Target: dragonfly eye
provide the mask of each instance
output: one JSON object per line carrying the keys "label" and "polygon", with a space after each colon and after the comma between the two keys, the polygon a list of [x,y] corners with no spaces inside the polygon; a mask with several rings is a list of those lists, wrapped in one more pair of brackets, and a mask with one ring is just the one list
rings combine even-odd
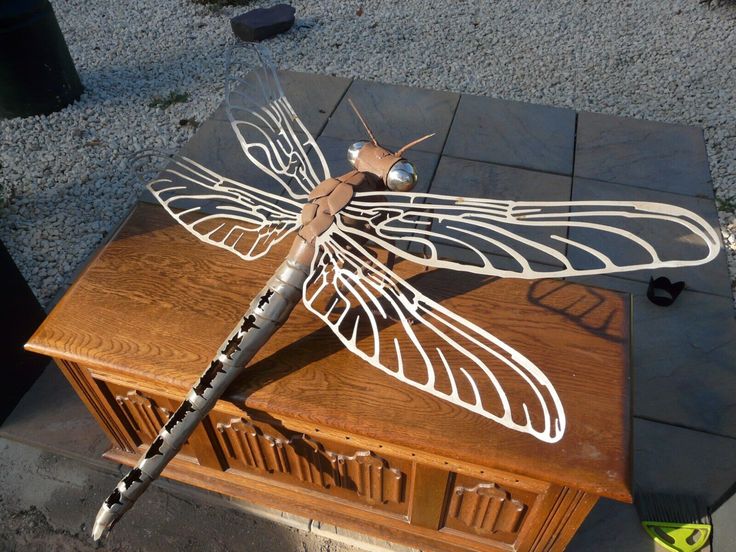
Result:
{"label": "dragonfly eye", "polygon": [[403,192],[412,190],[417,182],[417,175],[416,170],[412,163],[402,159],[393,165],[386,178],[386,184],[389,189],[393,191],[399,191]]}
{"label": "dragonfly eye", "polygon": [[350,164],[354,166],[360,151],[367,143],[364,141],[360,141],[351,145],[348,150],[347,158]]}

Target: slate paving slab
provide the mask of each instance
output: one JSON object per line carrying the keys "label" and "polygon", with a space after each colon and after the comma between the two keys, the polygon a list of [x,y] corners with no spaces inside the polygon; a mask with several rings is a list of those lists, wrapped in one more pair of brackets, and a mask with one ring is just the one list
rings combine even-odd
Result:
{"label": "slate paving slab", "polygon": [[569,544],[565,552],[661,552],[655,546],[650,538],[641,527],[636,509],[633,505],[620,503],[606,499],[601,499],[595,506]]}
{"label": "slate paving slab", "polygon": [[575,138],[575,126],[576,114],[573,110],[477,96],[462,95],[444,150],[445,155],[508,165],[566,175],[572,175]]}
{"label": "slate paving slab", "polygon": [[646,285],[624,279],[604,276],[569,278],[574,282],[597,286],[633,294],[632,350],[634,414],[643,418],[736,438],[736,323],[730,298],[717,296],[685,290],[671,307],[658,307],[646,298]]}
{"label": "slate paving slab", "polygon": [[[641,491],[660,494],[700,495],[710,504],[714,503],[731,487],[736,471],[736,440],[635,418],[633,431],[634,447],[634,486]],[[569,552],[585,552],[592,550],[603,552],[651,552],[656,548],[641,527],[634,507],[601,499],[573,539],[568,548]],[[728,552],[732,551],[733,520],[725,518],[719,511],[713,518],[714,534],[712,546],[703,550],[715,552]]]}
{"label": "slate paving slab", "polygon": [[[630,186],[575,177],[572,186],[572,200],[586,200],[645,201],[665,203],[685,208],[699,215],[713,228],[720,243],[720,228],[714,204],[711,200]],[[618,273],[623,277],[648,283],[650,276],[667,276],[673,281],[685,281],[688,288],[731,298],[725,251],[721,244],[719,257],[704,265],[680,268],[670,268]],[[652,243],[663,260],[679,258],[692,259],[701,258],[707,253],[707,249],[698,238],[687,234],[683,227],[677,224],[642,219],[638,220],[628,219],[626,228]],[[635,250],[629,241],[611,234],[604,234],[585,228],[571,228],[569,239],[593,246],[613,259],[634,259],[638,262],[648,262],[652,259],[643,249]],[[601,265],[599,261],[579,249],[569,248],[567,254],[577,268],[593,268]]]}
{"label": "slate paving slab", "polygon": [[578,115],[575,161],[575,176],[637,186],[699,197],[714,198],[702,128],[628,118],[595,113],[583,112]]}
{"label": "slate paving slab", "polygon": [[665,494],[700,495],[711,505],[717,502],[733,485],[736,472],[736,439],[713,435],[665,424],[634,418],[634,485],[643,491]]}
{"label": "slate paving slab", "polygon": [[[354,80],[346,94],[355,104],[372,130],[378,142],[385,147],[394,150],[426,134],[435,133],[435,136],[416,146],[415,150],[440,153],[451,124],[460,94],[416,88],[361,80]],[[323,135],[351,140],[368,139],[367,135],[360,122],[346,101],[342,101],[331,118],[324,131]]]}
{"label": "slate paving slab", "polygon": [[55,364],[50,363],[39,378],[6,420],[0,428],[0,436],[27,443],[40,448],[93,463],[103,467],[110,467],[110,463],[100,457],[109,447],[109,440]]}
{"label": "slate paving slab", "polygon": [[[501,165],[480,162],[443,155],[430,188],[431,194],[475,198],[522,201],[568,201],[571,193],[571,177],[545,173]],[[512,248],[528,260],[552,266],[562,266],[561,262],[543,251],[507,237],[504,232],[516,232],[531,240],[548,245],[560,253],[564,253],[565,243],[548,239],[551,233],[567,236],[566,227],[528,227],[512,225],[497,221],[487,229],[494,241]],[[495,265],[509,270],[519,270],[518,263],[510,261],[510,255],[503,247],[477,238],[473,234],[479,229],[453,222],[452,226],[461,230],[451,235],[495,257],[504,257]],[[449,242],[438,239],[433,241],[445,249]]]}
{"label": "slate paving slab", "polygon": [[[206,168],[222,176],[256,186],[265,191],[280,194],[284,191],[281,185],[254,165],[246,156],[232,128],[223,103],[201,126],[193,136],[177,154],[189,158]],[[282,71],[279,75],[284,91],[294,110],[310,133],[317,137],[350,84],[350,79],[305,73]]]}

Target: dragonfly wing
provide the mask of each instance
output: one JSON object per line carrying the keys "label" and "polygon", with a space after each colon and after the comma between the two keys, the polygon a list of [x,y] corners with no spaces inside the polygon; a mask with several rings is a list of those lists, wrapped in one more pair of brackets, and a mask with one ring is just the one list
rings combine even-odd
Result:
{"label": "dragonfly wing", "polygon": [[304,301],[307,307],[329,326],[348,349],[383,372],[401,381],[515,430],[530,434],[543,441],[555,442],[562,438],[566,425],[563,406],[552,384],[537,366],[523,355],[487,331],[431,300],[371,255],[365,247],[338,230],[319,237],[319,251],[314,261],[312,276],[304,285]]}
{"label": "dragonfly wing", "polygon": [[267,254],[272,245],[278,243],[299,227],[301,204],[292,199],[269,193],[243,183],[225,178],[187,158],[177,158],[155,180],[148,184],[149,189],[168,212],[191,233],[204,242],[227,249],[246,260],[252,260]]}
{"label": "dragonfly wing", "polygon": [[330,176],[326,161],[314,138],[294,111],[284,93],[276,72],[265,48],[254,44],[244,44],[232,48],[228,60],[226,84],[226,110],[232,127],[245,154],[251,162],[281,185],[291,198],[303,200],[314,187]]}
{"label": "dragonfly wing", "polygon": [[[697,214],[677,206],[648,202],[607,201],[531,202],[507,201],[426,194],[405,194],[390,192],[359,192],[344,213],[359,224],[341,224],[341,230],[359,239],[370,238],[383,247],[402,257],[422,264],[496,276],[524,278],[558,277],[612,273],[664,267],[679,267],[703,264],[715,258],[721,249],[716,230]],[[455,261],[442,253],[447,249],[455,251]]]}

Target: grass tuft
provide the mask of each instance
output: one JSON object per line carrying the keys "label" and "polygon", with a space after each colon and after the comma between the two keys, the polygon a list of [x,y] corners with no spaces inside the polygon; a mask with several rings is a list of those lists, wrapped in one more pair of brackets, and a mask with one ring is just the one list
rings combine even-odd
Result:
{"label": "grass tuft", "polygon": [[190,98],[189,94],[185,92],[180,92],[172,91],[167,96],[159,97],[154,97],[149,104],[149,107],[156,108],[166,109],[172,105],[179,103],[186,103]]}

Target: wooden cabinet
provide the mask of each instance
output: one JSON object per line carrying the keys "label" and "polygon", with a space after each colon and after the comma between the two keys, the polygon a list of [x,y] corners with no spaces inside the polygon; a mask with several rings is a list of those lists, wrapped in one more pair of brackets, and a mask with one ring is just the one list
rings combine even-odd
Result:
{"label": "wooden cabinet", "polygon": [[[464,277],[460,292],[452,276],[436,275],[427,293],[435,293],[447,307],[488,329],[541,365],[556,387],[567,413],[568,430],[558,443],[546,443],[510,429],[392,380],[347,351],[317,319],[300,306],[201,424],[163,475],[194,485],[428,550],[455,551],[562,551],[600,495],[630,502],[629,298],[564,282],[528,282]],[[112,241],[97,255],[28,344],[28,348],[53,357],[112,441],[106,457],[131,466],[207,364],[222,339],[281,259],[277,250],[267,259],[246,263],[192,238],[157,206],[140,204]]]}

